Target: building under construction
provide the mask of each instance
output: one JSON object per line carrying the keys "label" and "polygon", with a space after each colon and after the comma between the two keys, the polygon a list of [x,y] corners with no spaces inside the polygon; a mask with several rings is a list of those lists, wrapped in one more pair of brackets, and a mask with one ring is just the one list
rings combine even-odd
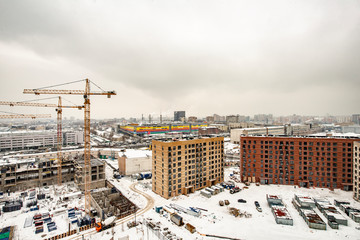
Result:
{"label": "building under construction", "polygon": [[[0,191],[7,192],[21,191],[26,189],[57,184],[58,176],[58,161],[53,158],[48,158],[44,157],[40,158],[36,157],[21,159],[22,157],[17,158],[15,157],[8,157],[0,160],[0,168],[1,174],[0,187]],[[83,155],[68,155],[62,159],[62,183],[73,181],[77,184],[80,189],[84,189],[83,169],[84,161]],[[91,172],[91,189],[105,187],[105,167],[103,163],[92,156],[91,165],[92,165]]]}
{"label": "building under construction", "polygon": [[96,211],[101,219],[105,219],[112,216],[116,216],[117,218],[121,218],[125,217],[134,213],[138,210],[138,207],[127,198],[117,189],[113,185],[106,181],[107,188],[103,188],[92,192],[91,195],[91,205]]}

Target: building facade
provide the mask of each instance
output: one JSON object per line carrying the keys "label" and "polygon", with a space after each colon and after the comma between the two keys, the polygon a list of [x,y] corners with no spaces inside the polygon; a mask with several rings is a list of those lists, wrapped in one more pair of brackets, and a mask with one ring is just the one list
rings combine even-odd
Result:
{"label": "building facade", "polygon": [[[105,187],[105,163],[104,163],[99,160],[95,158],[92,158],[90,162],[91,164],[91,172],[90,185],[90,189],[96,189]],[[85,189],[85,166],[83,156],[79,159],[74,161],[75,168],[75,172],[74,181],[81,190],[84,191]]]}
{"label": "building facade", "polygon": [[[0,191],[7,192],[7,191],[11,192],[18,191],[41,186],[45,186],[57,184],[58,178],[58,166],[57,162],[53,159],[37,158],[31,158],[20,160],[16,158],[5,158],[0,161],[1,176],[0,183]],[[73,162],[69,161],[62,161],[62,182],[68,182],[74,180],[74,166]]]}
{"label": "building facade", "polygon": [[354,142],[354,153],[353,157],[354,161],[353,180],[353,196],[355,200],[360,201],[360,141],[356,141],[358,142]]}
{"label": "building facade", "polygon": [[146,150],[127,149],[122,152],[118,152],[118,163],[119,173],[123,175],[129,175],[137,173],[144,172],[152,171],[152,151]]}
{"label": "building facade", "polygon": [[[12,192],[42,186],[47,186],[57,184],[58,180],[58,163],[56,159],[56,152],[50,152],[48,153],[26,154],[3,157],[0,161],[0,191],[8,191]],[[84,175],[83,170],[84,162],[83,157],[84,149],[80,150],[65,151],[63,152],[62,169],[62,182],[75,182],[82,190],[83,188]],[[92,159],[91,162],[92,166],[91,181],[92,181],[91,188],[99,188],[105,186],[105,167],[103,163],[96,159]],[[93,151],[93,155],[97,154]]]}
{"label": "building facade", "polygon": [[[19,150],[32,148],[47,147],[55,147],[57,144],[57,131],[23,131],[25,132],[0,133],[0,151],[15,150]],[[75,132],[71,131],[63,132],[63,146],[82,144],[84,142],[83,137],[83,131],[77,131]]]}
{"label": "building facade", "polygon": [[266,184],[281,184],[298,185],[304,187],[326,187],[331,189],[338,188],[346,190],[352,190],[353,178],[353,147],[354,143],[357,139],[326,137],[287,137],[245,136],[240,139],[240,167],[243,180],[250,180]]}
{"label": "building facade", "polygon": [[263,127],[251,128],[247,128],[231,129],[230,134],[230,139],[231,143],[239,144],[240,142],[240,137],[243,135],[283,135],[285,132],[285,126],[271,126],[269,127]]}
{"label": "building facade", "polygon": [[175,111],[174,114],[174,121],[182,121],[183,118],[184,120],[186,116],[185,115],[185,111]]}
{"label": "building facade", "polygon": [[216,137],[214,138],[202,138],[190,140],[166,141],[153,141],[152,144],[152,190],[157,194],[167,199],[179,195],[192,193],[200,189],[211,186],[223,181],[224,177],[224,137]]}
{"label": "building facade", "polygon": [[354,124],[358,124],[359,126],[360,122],[360,114],[353,114],[352,117],[352,121]]}

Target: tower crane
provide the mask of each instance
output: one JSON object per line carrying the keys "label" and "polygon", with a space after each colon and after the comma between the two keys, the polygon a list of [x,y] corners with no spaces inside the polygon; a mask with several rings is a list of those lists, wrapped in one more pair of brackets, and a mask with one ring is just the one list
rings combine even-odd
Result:
{"label": "tower crane", "polygon": [[41,107],[51,107],[56,108],[57,114],[57,150],[58,170],[58,185],[60,186],[62,183],[62,142],[63,144],[62,135],[62,109],[65,108],[75,108],[80,110],[84,108],[84,106],[63,106],[61,96],[59,96],[58,100],[58,104],[39,103],[29,102],[16,102],[4,101],[0,101],[0,105],[17,106]]}
{"label": "tower crane", "polygon": [[38,118],[51,118],[51,115],[49,114],[7,114],[5,115],[0,115],[0,119],[11,119],[20,118],[18,119],[23,118],[29,118],[33,119]]}
{"label": "tower crane", "polygon": [[90,95],[106,95],[109,99],[112,95],[116,95],[116,91],[105,91],[93,83],[96,86],[102,91],[98,92],[90,92],[90,83],[89,79],[84,79],[86,80],[81,80],[67,83],[48,87],[48,88],[55,87],[72,83],[85,81],[85,90],[62,90],[38,88],[39,89],[24,89],[23,94],[33,94],[37,95],[44,94],[70,95],[83,95],[84,99],[84,159],[85,181],[85,211],[89,213],[90,211],[91,200],[90,191],[90,181],[91,165],[91,161],[90,130]]}

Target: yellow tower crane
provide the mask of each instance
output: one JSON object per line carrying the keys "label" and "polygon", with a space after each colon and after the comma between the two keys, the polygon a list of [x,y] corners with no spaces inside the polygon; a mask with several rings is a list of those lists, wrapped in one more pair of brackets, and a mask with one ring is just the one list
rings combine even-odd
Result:
{"label": "yellow tower crane", "polygon": [[0,119],[8,119],[25,118],[29,118],[33,119],[38,118],[51,118],[51,115],[49,114],[7,114],[5,115],[0,115]]}
{"label": "yellow tower crane", "polygon": [[49,88],[73,83],[78,82],[85,81],[86,85],[85,86],[85,90],[66,90],[46,89],[42,88],[34,89],[24,89],[24,94],[33,94],[37,95],[44,94],[70,95],[83,95],[84,99],[84,151],[85,189],[85,210],[88,214],[90,211],[91,200],[90,191],[90,185],[91,163],[91,157],[90,134],[90,95],[106,95],[109,99],[112,95],[116,95],[116,91],[105,91],[93,83],[96,86],[102,91],[98,92],[90,92],[90,83],[89,79],[84,79],[86,80],[81,80],[67,83],[48,87]]}
{"label": "yellow tower crane", "polygon": [[39,107],[49,107],[56,108],[57,114],[57,151],[58,171],[58,185],[61,186],[62,182],[62,145],[63,141],[62,136],[62,109],[65,108],[75,108],[80,110],[84,108],[84,106],[63,106],[61,96],[59,96],[58,100],[58,104],[39,103],[29,102],[24,102],[26,101],[20,102],[0,101],[0,105],[17,106]]}

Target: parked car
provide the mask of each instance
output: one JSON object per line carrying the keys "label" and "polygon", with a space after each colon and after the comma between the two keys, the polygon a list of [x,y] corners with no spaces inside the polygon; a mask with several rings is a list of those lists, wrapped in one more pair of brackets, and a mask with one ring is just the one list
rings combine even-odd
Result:
{"label": "parked car", "polygon": [[238,202],[241,203],[246,203],[246,200],[242,199],[238,199]]}
{"label": "parked car", "polygon": [[225,200],[224,199],[225,205],[229,205],[231,203],[227,200]]}
{"label": "parked car", "polygon": [[235,193],[240,192],[241,189],[237,186],[231,189],[230,190],[230,194],[234,194]]}
{"label": "parked car", "polygon": [[255,201],[254,203],[256,207],[257,211],[262,212],[262,210],[259,203],[257,202],[259,201]]}
{"label": "parked car", "polygon": [[219,203],[220,206],[224,206],[224,201],[220,200]]}

